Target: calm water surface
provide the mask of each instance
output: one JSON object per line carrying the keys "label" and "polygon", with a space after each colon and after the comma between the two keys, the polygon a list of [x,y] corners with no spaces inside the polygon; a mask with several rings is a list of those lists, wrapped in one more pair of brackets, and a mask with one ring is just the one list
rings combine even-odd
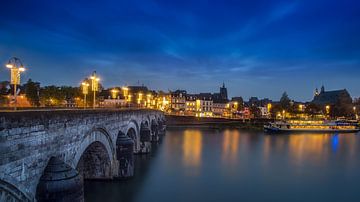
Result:
{"label": "calm water surface", "polygon": [[109,201],[167,201],[171,202],[184,201],[337,201],[360,201],[360,135],[350,134],[303,134],[281,135],[265,135],[261,132],[229,130],[177,129],[175,130],[168,130],[166,136],[151,155],[136,156],[136,176],[129,181],[119,182],[86,182],[85,189],[86,201],[104,202]]}

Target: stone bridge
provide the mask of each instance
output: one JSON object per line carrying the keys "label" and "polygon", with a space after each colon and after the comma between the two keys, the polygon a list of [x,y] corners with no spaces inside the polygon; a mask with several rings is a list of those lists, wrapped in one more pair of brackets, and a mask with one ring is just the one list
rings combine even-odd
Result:
{"label": "stone bridge", "polygon": [[[121,157],[123,151],[119,146],[124,138],[131,141],[131,153],[146,153],[151,151],[151,141],[158,141],[164,131],[165,118],[162,112],[153,110],[116,110],[100,109],[98,110],[70,110],[34,111],[0,112],[0,201],[43,201],[38,197],[40,180],[53,180],[51,186],[47,185],[44,187],[56,186],[52,189],[65,189],[63,183],[73,177],[72,186],[80,185],[79,191],[83,189],[82,179],[114,179],[125,176],[121,172]],[[62,173],[64,176],[49,176],[49,172]],[[69,190],[59,190],[64,193],[70,196]],[[63,180],[54,181],[55,178]],[[82,194],[80,201],[84,200]],[[133,175],[130,171],[128,176]]]}

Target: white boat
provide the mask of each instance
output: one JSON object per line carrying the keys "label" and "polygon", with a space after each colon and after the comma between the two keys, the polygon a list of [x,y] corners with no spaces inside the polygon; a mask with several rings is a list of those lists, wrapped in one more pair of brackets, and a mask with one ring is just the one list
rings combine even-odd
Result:
{"label": "white boat", "polygon": [[309,120],[290,120],[286,121],[278,121],[274,122],[264,125],[264,128],[265,132],[273,132],[277,133],[284,132],[328,132],[332,133],[336,132],[343,133],[350,133],[359,132],[360,130],[359,123],[354,121],[333,121],[315,120],[317,121]]}

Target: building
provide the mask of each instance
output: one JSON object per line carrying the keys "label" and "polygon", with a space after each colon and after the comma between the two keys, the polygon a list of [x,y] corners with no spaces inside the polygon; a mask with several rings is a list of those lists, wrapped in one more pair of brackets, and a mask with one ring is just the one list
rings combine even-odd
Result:
{"label": "building", "polygon": [[228,116],[229,113],[228,112],[229,107],[228,102],[219,100],[215,101],[213,101],[213,116],[218,117],[224,117]]}
{"label": "building", "polygon": [[201,117],[212,117],[213,115],[213,105],[212,94],[210,93],[201,93],[196,96],[197,97],[196,102],[196,116]]}
{"label": "building", "polygon": [[258,107],[260,111],[261,115],[262,118],[266,118],[270,116],[270,111],[269,113],[268,107]]}
{"label": "building", "polygon": [[183,114],[185,112],[186,108],[186,96],[187,92],[184,90],[177,90],[175,91],[170,93],[170,103],[171,107],[170,107],[173,112]]}
{"label": "building", "polygon": [[325,91],[325,87],[323,85],[320,92],[321,93],[316,94],[315,92],[314,100],[313,98],[312,103],[319,105],[325,106],[326,105],[331,105],[346,104],[351,105],[352,103],[352,99],[350,95],[346,89],[340,90],[329,91]]}
{"label": "building", "polygon": [[151,93],[147,87],[142,85],[143,86],[129,86],[128,85],[126,95],[127,93],[127,102],[128,102],[130,106],[145,107],[147,106],[146,100],[147,102],[146,96],[150,93]]}
{"label": "building", "polygon": [[196,114],[197,109],[196,108],[196,99],[197,99],[196,95],[192,94],[187,94],[186,96],[186,100],[185,113],[186,115],[195,116]]}
{"label": "building", "polygon": [[216,93],[212,94],[213,106],[213,116],[220,117],[227,116],[228,112],[228,105],[227,105],[229,101],[228,99],[227,88],[226,89],[224,82],[223,84],[220,88],[219,93]]}

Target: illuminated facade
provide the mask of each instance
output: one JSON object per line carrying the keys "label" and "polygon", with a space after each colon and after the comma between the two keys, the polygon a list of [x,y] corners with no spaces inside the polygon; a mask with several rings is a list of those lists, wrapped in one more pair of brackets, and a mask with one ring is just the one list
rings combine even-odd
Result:
{"label": "illuminated facade", "polygon": [[183,114],[185,112],[186,108],[186,96],[187,92],[184,90],[177,90],[175,91],[170,93],[171,98],[171,110],[173,110],[173,112]]}

